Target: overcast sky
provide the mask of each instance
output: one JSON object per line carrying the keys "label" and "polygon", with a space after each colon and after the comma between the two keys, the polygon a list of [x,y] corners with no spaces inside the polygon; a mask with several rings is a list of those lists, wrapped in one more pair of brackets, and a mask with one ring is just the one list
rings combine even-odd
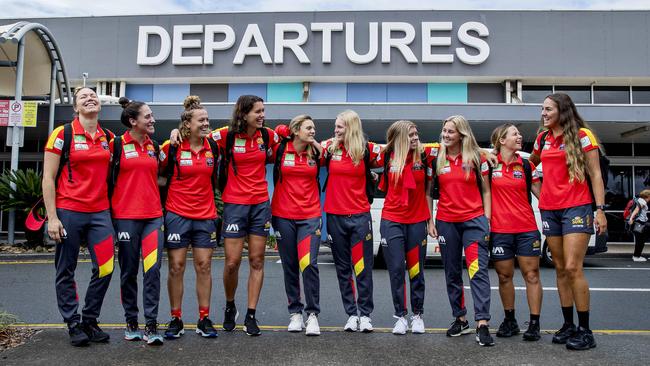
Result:
{"label": "overcast sky", "polygon": [[102,1],[81,0],[0,0],[0,18],[58,17],[73,16],[93,16],[184,13],[232,11],[302,11],[347,10],[446,9],[514,9],[603,10],[650,9],[650,0],[516,0],[442,0],[434,1],[412,0],[327,0],[247,0],[243,1],[211,0],[121,0]]}

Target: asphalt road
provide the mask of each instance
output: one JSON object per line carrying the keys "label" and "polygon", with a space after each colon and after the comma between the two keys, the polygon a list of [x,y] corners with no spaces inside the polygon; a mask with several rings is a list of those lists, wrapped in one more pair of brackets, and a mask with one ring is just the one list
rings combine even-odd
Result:
{"label": "asphalt road", "polygon": [[[592,309],[591,324],[597,335],[598,348],[587,352],[575,353],[550,344],[551,332],[558,328],[562,321],[552,269],[542,269],[542,283],[545,288],[541,321],[544,334],[542,341],[532,344],[516,339],[496,339],[496,347],[489,349],[478,348],[471,336],[448,340],[443,333],[453,319],[444,288],[444,273],[440,265],[426,266],[425,324],[430,335],[398,337],[388,334],[394,322],[387,270],[373,270],[375,310],[372,315],[376,333],[369,335],[339,333],[347,318],[343,311],[331,255],[321,255],[319,262],[321,277],[321,313],[319,317],[323,335],[316,340],[284,331],[288,321],[281,266],[277,257],[268,257],[265,266],[265,282],[257,312],[257,316],[264,332],[261,338],[248,338],[241,332],[230,333],[222,332],[217,340],[204,340],[189,331],[180,341],[167,342],[158,352],[139,344],[122,342],[120,329],[124,321],[119,292],[119,270],[117,266],[99,321],[110,330],[113,340],[109,345],[93,345],[98,363],[150,363],[163,361],[173,364],[190,361],[195,357],[206,362],[217,359],[247,363],[258,361],[273,363],[299,362],[307,364],[390,363],[409,361],[417,364],[462,362],[497,364],[548,364],[555,360],[577,364],[646,364],[650,348],[650,320],[647,315],[650,301],[650,265],[633,263],[628,258],[601,256],[588,257],[585,264],[591,289]],[[0,363],[24,362],[38,364],[47,359],[55,364],[85,352],[68,348],[61,318],[56,307],[54,288],[54,271],[52,260],[0,261],[0,308],[16,315],[24,322],[33,327],[56,328],[43,331],[28,344],[0,355]],[[213,265],[212,317],[216,324],[222,322],[222,309],[225,303],[222,282],[223,259],[214,258]],[[197,316],[193,269],[188,265],[183,309],[186,326],[191,328]],[[504,314],[498,296],[496,273],[490,269],[492,287],[491,325],[494,332]],[[166,285],[167,262],[163,266],[163,277],[159,321],[164,324],[168,321],[169,308]],[[248,267],[244,261],[240,274],[240,287],[235,302],[242,312],[245,308]],[[77,269],[79,295],[82,300],[90,273],[90,263],[82,260]],[[528,316],[524,290],[516,290],[517,317],[522,328]],[[470,295],[467,291],[466,296],[470,320],[473,314]],[[523,286],[522,277],[515,275],[515,286]]]}

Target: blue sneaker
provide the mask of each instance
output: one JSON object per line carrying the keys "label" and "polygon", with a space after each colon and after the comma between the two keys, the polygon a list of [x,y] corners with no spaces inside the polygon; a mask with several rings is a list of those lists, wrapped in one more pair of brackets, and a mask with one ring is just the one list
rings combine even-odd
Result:
{"label": "blue sneaker", "polygon": [[169,323],[168,327],[164,334],[165,338],[170,339],[174,339],[178,338],[184,334],[184,327],[183,323],[181,319],[176,317],[173,317]]}
{"label": "blue sneaker", "polygon": [[139,341],[143,339],[143,336],[141,331],[139,328],[137,320],[132,320],[127,322],[124,334],[124,339],[128,341]]}
{"label": "blue sneaker", "polygon": [[157,321],[150,321],[145,325],[144,338],[148,345],[163,345],[163,337],[158,333],[157,326]]}
{"label": "blue sneaker", "polygon": [[203,317],[205,318],[199,320],[197,324],[196,331],[196,333],[201,335],[202,337],[209,338],[213,338],[218,336],[217,332],[213,325],[212,321],[207,317]]}

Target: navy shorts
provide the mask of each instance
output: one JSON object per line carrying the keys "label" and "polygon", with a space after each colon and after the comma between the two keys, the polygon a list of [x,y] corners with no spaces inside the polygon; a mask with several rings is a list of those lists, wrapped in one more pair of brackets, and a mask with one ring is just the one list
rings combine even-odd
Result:
{"label": "navy shorts", "polygon": [[211,219],[205,220],[198,220],[185,218],[168,211],[165,215],[165,248],[172,249],[186,248],[191,245],[194,248],[214,248],[217,244],[217,236],[215,220]]}
{"label": "navy shorts", "polygon": [[538,230],[520,233],[490,233],[491,260],[496,261],[514,258],[516,256],[523,256],[532,257],[539,256],[541,252],[541,236]]}
{"label": "navy shorts", "polygon": [[542,233],[547,236],[561,236],[573,233],[581,233],[594,234],[592,204],[585,205],[556,210],[540,210],[542,223]]}
{"label": "navy shorts", "polygon": [[222,236],[225,238],[241,238],[251,234],[266,237],[269,235],[269,231],[271,227],[271,212],[269,200],[259,204],[249,205],[224,203],[223,217]]}

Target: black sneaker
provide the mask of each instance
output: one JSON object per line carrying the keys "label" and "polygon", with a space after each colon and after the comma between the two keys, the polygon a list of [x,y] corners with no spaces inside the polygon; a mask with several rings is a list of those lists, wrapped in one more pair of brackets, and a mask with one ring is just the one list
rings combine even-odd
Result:
{"label": "black sneaker", "polygon": [[236,321],[238,316],[238,312],[236,308],[237,307],[234,307],[230,308],[226,307],[224,313],[224,319],[222,327],[223,329],[224,330],[229,332],[234,330],[236,326]]}
{"label": "black sneaker", "polygon": [[157,321],[150,321],[146,324],[143,338],[147,343],[149,345],[163,345],[163,338],[158,332],[157,325]]}
{"label": "black sneaker", "polygon": [[586,350],[596,347],[596,343],[591,330],[582,327],[578,327],[577,331],[567,340],[566,344],[566,348],[570,350]]}
{"label": "black sneaker", "polygon": [[106,333],[99,327],[96,319],[84,319],[82,322],[82,326],[83,330],[86,334],[91,342],[100,343],[104,343],[109,341],[110,336]]}
{"label": "black sneaker", "polygon": [[486,325],[482,325],[477,328],[476,333],[476,340],[479,344],[481,346],[492,346],[494,345],[494,341],[491,335],[490,336],[489,327]]}
{"label": "black sneaker", "polygon": [[87,346],[90,340],[87,334],[83,330],[81,325],[77,321],[72,323],[68,324],[68,331],[71,345],[77,347]]}
{"label": "black sneaker", "polygon": [[170,339],[174,339],[178,338],[184,334],[184,327],[183,322],[180,318],[174,317],[173,317],[169,323],[168,327],[164,334],[165,338]]}
{"label": "black sneaker", "polygon": [[245,317],[243,330],[245,331],[247,335],[252,336],[259,336],[261,333],[260,329],[257,323],[257,319],[254,316],[248,315]]}
{"label": "black sneaker", "polygon": [[517,319],[508,319],[506,318],[500,325],[495,336],[500,337],[505,337],[503,338],[511,337],[520,333],[520,329],[516,320]]}
{"label": "black sneaker", "polygon": [[575,332],[576,332],[576,328],[574,324],[564,323],[561,329],[556,332],[555,333],[552,339],[552,343],[559,344],[566,344],[567,340],[572,337]]}
{"label": "black sneaker", "polygon": [[446,335],[449,337],[457,337],[462,335],[471,333],[471,329],[469,328],[469,324],[467,320],[463,321],[462,321],[458,318],[456,318],[447,331]]}
{"label": "black sneaker", "polygon": [[213,325],[212,321],[206,316],[198,321],[196,329],[196,333],[201,335],[202,337],[209,338],[213,338],[218,336],[217,332]]}
{"label": "black sneaker", "polygon": [[526,341],[537,341],[541,338],[540,331],[540,325],[539,321],[532,321],[528,323],[528,329],[524,332],[523,336],[523,340]]}

